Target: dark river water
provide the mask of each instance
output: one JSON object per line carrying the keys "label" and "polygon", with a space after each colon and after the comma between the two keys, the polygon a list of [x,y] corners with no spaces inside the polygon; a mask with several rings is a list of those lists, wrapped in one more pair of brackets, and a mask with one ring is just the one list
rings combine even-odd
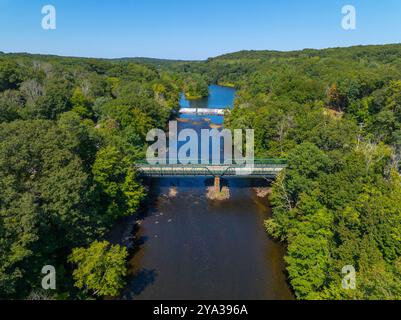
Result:
{"label": "dark river water", "polygon": [[[285,280],[283,259],[284,249],[279,245],[268,238],[262,222],[271,214],[267,197],[259,198],[253,187],[263,185],[264,181],[253,181],[245,179],[231,179],[222,182],[230,188],[230,199],[222,202],[211,201],[206,198],[206,188],[213,184],[213,180],[201,178],[170,179],[154,179],[150,181],[150,197],[149,204],[142,216],[138,218],[138,226],[132,231],[135,241],[135,251],[130,262],[130,272],[128,284],[122,295],[123,299],[149,299],[153,300],[174,299],[244,299],[291,299],[292,295]],[[189,102],[182,98],[180,103],[182,107],[198,107],[221,108],[232,106],[235,95],[234,89],[211,85],[209,98]],[[179,128],[191,128],[198,129],[221,124],[223,119],[217,116],[204,118],[185,116],[179,122]]]}

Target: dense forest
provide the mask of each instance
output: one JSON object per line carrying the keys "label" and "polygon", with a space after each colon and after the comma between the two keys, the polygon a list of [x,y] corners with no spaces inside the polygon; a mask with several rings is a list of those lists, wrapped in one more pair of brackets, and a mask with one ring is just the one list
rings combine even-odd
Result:
{"label": "dense forest", "polygon": [[[240,89],[235,109],[226,120],[226,126],[233,128],[245,128],[250,126],[255,129],[256,154],[260,157],[284,157],[288,159],[288,166],[274,184],[271,200],[273,207],[273,217],[265,222],[269,235],[287,244],[286,262],[289,281],[298,299],[401,299],[401,180],[400,173],[401,127],[401,45],[387,45],[281,53],[275,52],[241,52],[209,60],[212,79],[221,69],[233,70],[238,76],[236,84]],[[342,288],[342,267],[352,265],[357,271],[356,290],[346,290]],[[234,81],[231,72],[219,75],[218,81]]]}
{"label": "dense forest", "polygon": [[[134,62],[97,60],[24,55],[2,54],[0,61],[0,298],[86,298],[94,296],[115,296],[124,283],[126,251],[123,247],[113,246],[103,239],[105,234],[119,217],[135,214],[146,192],[133,167],[133,160],[144,157],[146,133],[153,128],[164,128],[168,120],[175,114],[178,104],[180,89],[176,80],[166,73]],[[41,288],[42,268],[46,265],[53,265],[57,271],[57,295],[49,297]]]}
{"label": "dense forest", "polygon": [[[144,59],[97,60],[20,54],[0,54],[0,298],[37,298],[47,294],[41,291],[41,268],[45,265],[57,266],[58,289],[55,298],[85,299],[91,297],[116,296],[124,281],[126,248],[106,242],[104,236],[118,218],[136,213],[146,192],[131,163],[143,156],[146,149],[145,135],[153,127],[164,128],[168,120],[175,115],[181,90],[189,99],[207,95],[207,84],[214,83],[238,88],[234,110],[225,118],[225,127],[235,129],[255,129],[255,150],[258,157],[288,158],[288,166],[273,184],[271,200],[274,215],[264,223],[268,234],[286,245],[285,263],[289,282],[298,299],[401,299],[401,179],[400,175],[401,127],[401,45],[386,45],[289,52],[247,51],[224,55],[201,62],[171,61]],[[357,274],[357,290],[342,289],[342,268],[348,265],[355,267]]]}

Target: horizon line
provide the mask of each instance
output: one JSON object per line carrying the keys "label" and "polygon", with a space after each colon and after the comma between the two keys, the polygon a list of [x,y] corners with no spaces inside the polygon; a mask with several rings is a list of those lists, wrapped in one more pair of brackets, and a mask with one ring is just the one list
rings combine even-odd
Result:
{"label": "horizon line", "polygon": [[371,44],[363,44],[344,46],[338,46],[318,48],[306,47],[302,49],[288,50],[266,49],[244,49],[233,51],[223,53],[203,59],[191,59],[169,58],[138,56],[125,56],[108,58],[102,57],[85,56],[71,55],[64,55],[48,53],[38,53],[22,51],[20,52],[16,52],[4,51],[0,50],[0,54],[9,55],[28,55],[45,56],[63,58],[87,59],[110,60],[140,59],[151,60],[157,60],[175,62],[205,62],[211,59],[217,58],[226,55],[242,52],[266,52],[283,53],[300,52],[308,50],[321,51],[332,49],[343,49],[359,47],[387,46],[396,45],[401,45],[401,42],[397,42],[393,43]]}

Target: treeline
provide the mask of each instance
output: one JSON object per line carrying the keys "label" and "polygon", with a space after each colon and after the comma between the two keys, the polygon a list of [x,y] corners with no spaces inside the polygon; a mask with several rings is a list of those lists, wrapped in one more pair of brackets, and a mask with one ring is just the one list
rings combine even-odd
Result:
{"label": "treeline", "polygon": [[[144,156],[146,148],[145,139],[148,130],[155,128],[164,128],[171,116],[175,114],[181,90],[179,80],[153,67],[126,61],[113,61],[42,56],[0,54],[0,298],[86,298],[94,296],[115,296],[123,285],[127,253],[125,248],[102,241],[106,233],[118,218],[136,213],[146,193],[133,166],[133,161]],[[54,266],[57,273],[57,289],[53,291],[42,291],[42,268],[47,265]]]}
{"label": "treeline", "polygon": [[[274,184],[272,197],[273,215],[265,224],[269,234],[287,245],[286,262],[289,281],[298,299],[401,299],[401,188],[400,167],[401,123],[401,45],[389,45],[317,50],[308,50],[287,53],[269,52],[243,52],[219,57],[208,62],[221,71],[220,82],[231,78],[223,72],[227,64],[243,67],[244,73],[237,78],[236,84],[240,88],[233,113],[226,118],[225,125],[231,128],[255,128],[256,155],[260,157],[287,157],[289,166],[278,178]],[[356,269],[356,290],[343,289],[342,281],[345,276],[342,272],[347,265]]]}

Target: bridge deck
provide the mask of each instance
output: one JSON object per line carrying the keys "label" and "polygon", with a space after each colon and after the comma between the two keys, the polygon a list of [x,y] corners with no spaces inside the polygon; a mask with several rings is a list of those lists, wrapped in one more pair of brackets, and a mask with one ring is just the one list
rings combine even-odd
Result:
{"label": "bridge deck", "polygon": [[136,167],[141,175],[149,177],[197,177],[201,176],[210,177],[214,177],[219,176],[243,178],[262,177],[274,178],[285,168],[285,164],[281,163],[276,164],[255,164],[253,168],[249,168],[243,165],[220,165],[178,164],[153,165],[145,164],[137,164]]}

